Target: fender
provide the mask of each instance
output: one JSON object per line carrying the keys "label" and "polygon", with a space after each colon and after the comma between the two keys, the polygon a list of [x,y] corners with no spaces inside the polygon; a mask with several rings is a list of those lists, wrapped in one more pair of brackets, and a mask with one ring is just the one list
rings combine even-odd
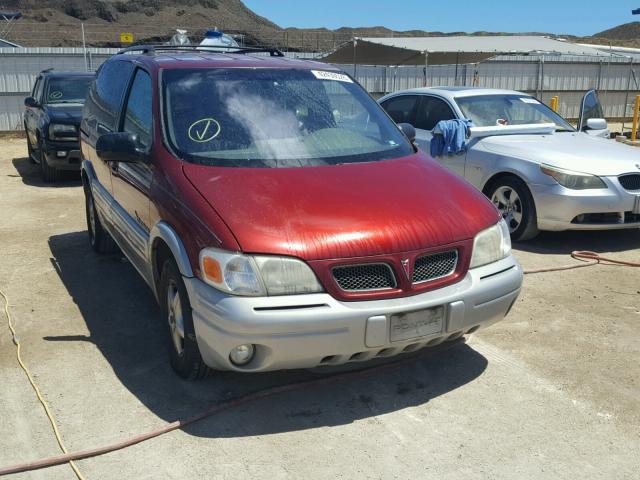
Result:
{"label": "fender", "polygon": [[147,257],[149,261],[153,261],[153,246],[157,238],[162,239],[167,245],[171,251],[181,274],[185,277],[192,278],[194,276],[185,247],[174,229],[166,222],[160,220],[151,230],[148,245]]}

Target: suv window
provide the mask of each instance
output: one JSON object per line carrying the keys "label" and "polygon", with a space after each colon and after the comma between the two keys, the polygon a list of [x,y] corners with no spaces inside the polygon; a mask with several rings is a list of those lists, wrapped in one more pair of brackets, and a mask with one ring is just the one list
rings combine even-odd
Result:
{"label": "suv window", "polygon": [[32,96],[39,102],[41,101],[41,97],[43,88],[44,81],[42,77],[38,77],[34,86],[33,92]]}
{"label": "suv window", "polygon": [[60,77],[50,78],[47,83],[46,94],[43,99],[43,103],[51,104],[68,103],[84,103],[87,92],[93,80],[93,77]]}
{"label": "suv window", "polygon": [[312,166],[343,163],[366,162],[397,158],[413,153],[413,148],[399,130],[382,111],[379,105],[358,85],[344,73],[293,69],[212,69],[169,69],[163,72],[164,127],[169,143],[180,157],[193,162],[214,166],[276,168]]}
{"label": "suv window", "polygon": [[386,101],[382,104],[385,109],[391,117],[396,123],[409,123],[413,124],[413,119],[415,108],[417,103],[418,97],[414,95],[400,95],[402,96],[395,97]]}
{"label": "suv window", "polygon": [[423,96],[417,111],[415,123],[415,127],[424,130],[432,130],[439,121],[444,120],[450,120],[456,118],[453,112],[449,106],[444,100],[430,96]]}
{"label": "suv window", "polygon": [[116,127],[116,121],[123,96],[133,70],[134,66],[131,62],[115,60],[104,63],[100,69],[95,84],[95,101],[98,105],[96,115],[100,117],[100,123],[109,130],[114,131]]}
{"label": "suv window", "polygon": [[151,79],[148,73],[141,69],[137,69],[128,97],[125,113],[123,127],[123,131],[132,133],[137,135],[140,143],[146,147],[151,146],[152,116],[152,90]]}

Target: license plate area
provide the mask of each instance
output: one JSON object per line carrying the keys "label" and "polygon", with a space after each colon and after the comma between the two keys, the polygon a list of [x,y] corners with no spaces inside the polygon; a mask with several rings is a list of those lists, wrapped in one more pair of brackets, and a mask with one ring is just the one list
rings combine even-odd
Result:
{"label": "license plate area", "polygon": [[634,200],[634,204],[632,212],[634,214],[640,214],[640,195],[637,195]]}
{"label": "license plate area", "polygon": [[445,310],[444,305],[431,308],[391,315],[390,320],[390,342],[404,341],[440,333],[443,331],[444,324]]}

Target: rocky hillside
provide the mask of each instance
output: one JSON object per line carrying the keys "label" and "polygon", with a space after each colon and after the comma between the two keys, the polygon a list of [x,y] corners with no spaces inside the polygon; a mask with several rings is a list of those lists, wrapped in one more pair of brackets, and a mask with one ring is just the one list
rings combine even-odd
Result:
{"label": "rocky hillside", "polygon": [[[380,26],[357,28],[346,27],[335,30],[321,29],[312,30],[291,28],[284,29],[246,7],[241,0],[0,0],[0,11],[21,11],[23,16],[5,38],[24,46],[82,46],[82,26],[83,24],[87,46],[121,46],[119,33],[132,33],[135,43],[152,42],[162,42],[168,40],[178,27],[186,29],[192,40],[200,40],[207,28],[216,27],[235,35],[246,45],[262,44],[290,50],[327,51],[355,36],[427,36],[458,35],[466,32],[430,32],[419,30],[399,32]],[[572,41],[630,46],[640,46],[640,22],[633,22],[601,32],[592,37],[561,36]],[[475,32],[471,35],[503,34],[501,32]],[[539,35],[544,33],[530,32]]]}

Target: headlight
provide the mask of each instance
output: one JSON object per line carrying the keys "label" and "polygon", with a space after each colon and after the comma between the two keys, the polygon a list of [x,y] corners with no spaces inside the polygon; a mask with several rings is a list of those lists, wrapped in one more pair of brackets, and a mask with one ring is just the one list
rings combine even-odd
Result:
{"label": "headlight", "polygon": [[543,173],[552,177],[561,185],[567,188],[579,190],[588,189],[606,189],[607,187],[603,180],[597,176],[584,173],[570,171],[544,165],[541,165],[540,168]]}
{"label": "headlight", "polygon": [[200,257],[200,264],[203,280],[221,291],[235,295],[248,296],[287,295],[322,292],[323,289],[310,267],[301,260],[287,257],[267,256],[251,256],[210,248],[201,250]]}
{"label": "headlight", "polygon": [[76,127],[72,125],[58,124],[52,123],[49,127],[49,138],[53,139],[57,137],[76,137]]}
{"label": "headlight", "polygon": [[474,268],[489,264],[507,257],[511,251],[511,241],[509,229],[503,218],[499,223],[478,233],[474,239],[470,268]]}

